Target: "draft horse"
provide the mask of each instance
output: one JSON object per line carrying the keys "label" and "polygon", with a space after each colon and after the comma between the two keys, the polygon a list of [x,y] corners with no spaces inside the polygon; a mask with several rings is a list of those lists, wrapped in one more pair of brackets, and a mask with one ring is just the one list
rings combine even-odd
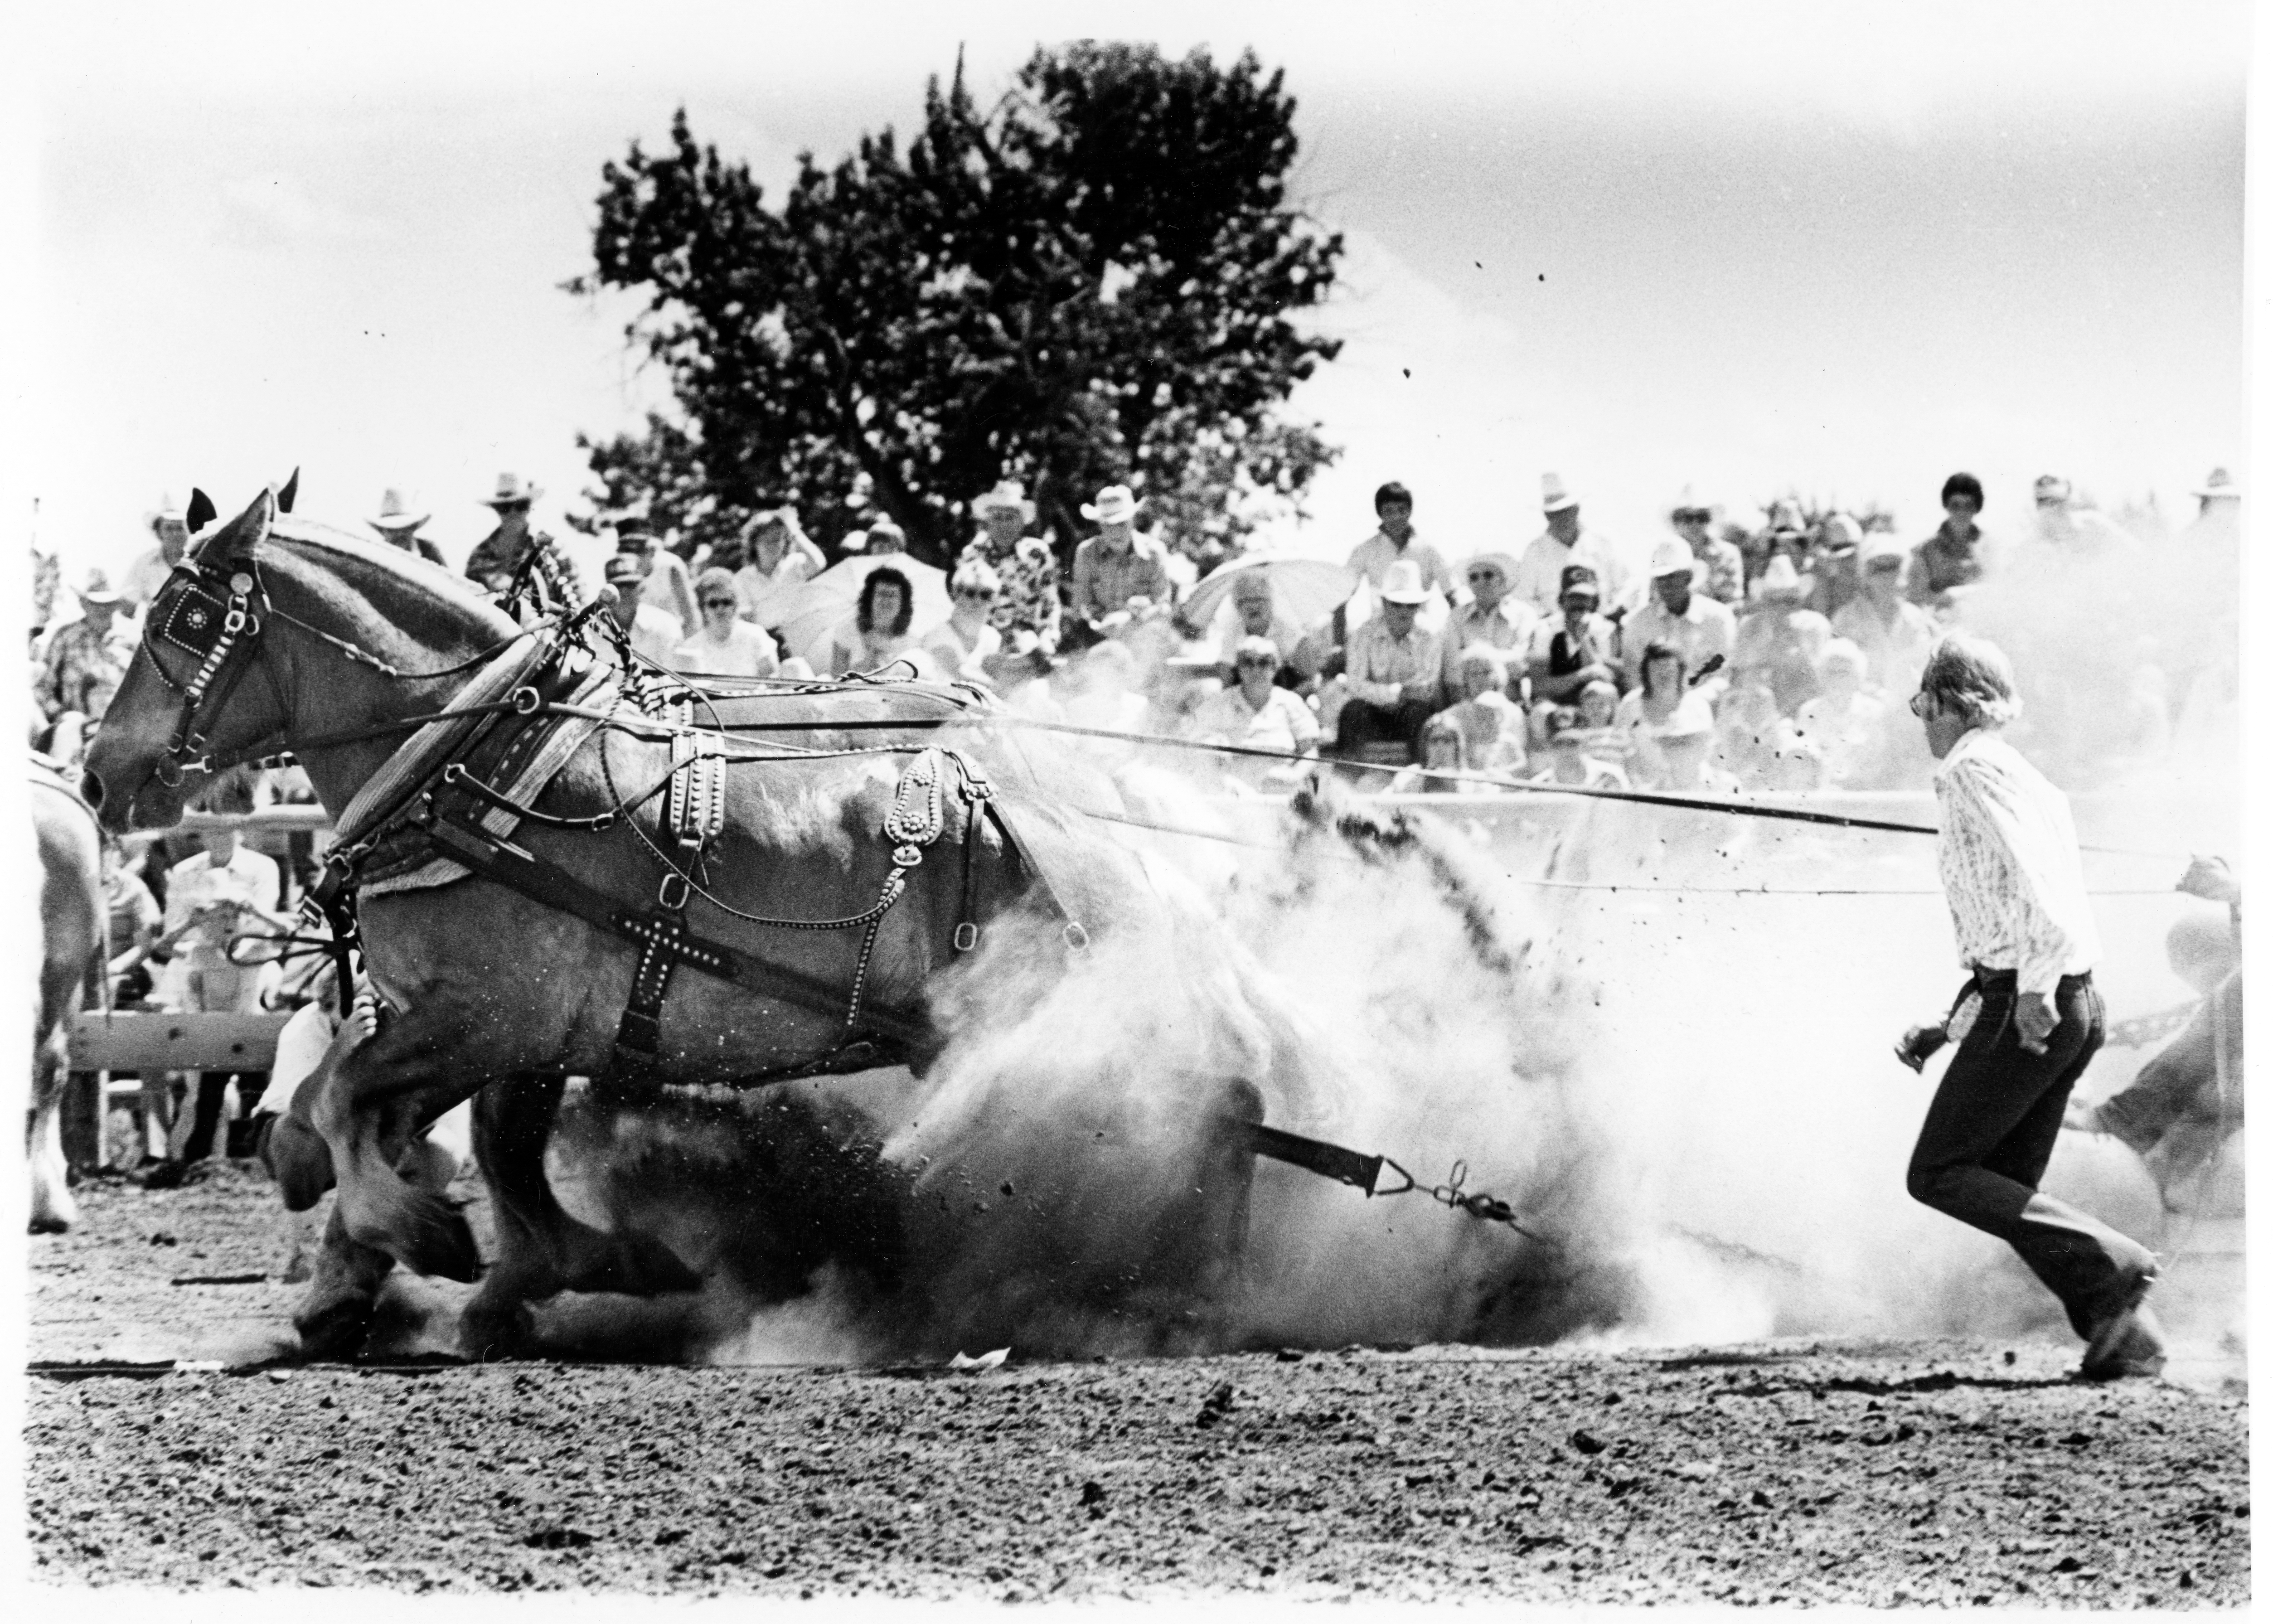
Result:
{"label": "draft horse", "polygon": [[[593,666],[574,642],[519,625],[468,583],[403,553],[289,515],[290,484],[200,533],[146,613],[145,635],[87,758],[83,791],[113,831],[172,825],[199,776],[289,750],[337,823],[336,879],[364,885],[356,919],[367,974],[394,1012],[373,1041],[327,1064],[302,1091],[340,1192],[316,1279],[294,1319],[311,1351],[356,1343],[391,1259],[419,1273],[484,1281],[464,1320],[469,1344],[506,1335],[529,1303],[564,1289],[656,1289],[691,1283],[661,1248],[586,1228],[562,1211],[544,1183],[543,1124],[566,1075],[589,1076],[620,1090],[759,1081],[903,1061],[922,1071],[961,1036],[935,1014],[942,976],[1012,942],[1042,943],[1070,961],[1121,933],[1190,928],[1092,813],[1121,810],[1110,781],[1042,741],[1011,732],[982,695],[908,682],[714,682],[697,694]],[[1227,972],[1192,1017],[1221,1026],[1220,1075],[1197,1086],[1253,1116],[1264,1093],[1291,1103],[1308,1067],[1297,1029],[1226,943]],[[498,1203],[499,1253],[484,1276],[462,1216],[398,1171],[420,1130],[465,1097],[476,1096],[477,1149]]]}

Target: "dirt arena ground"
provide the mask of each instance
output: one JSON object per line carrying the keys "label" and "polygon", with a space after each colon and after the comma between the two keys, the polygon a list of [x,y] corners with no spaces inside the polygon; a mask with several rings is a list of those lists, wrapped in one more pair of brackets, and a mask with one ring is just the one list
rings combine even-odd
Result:
{"label": "dirt arena ground", "polygon": [[630,1363],[568,1304],[539,1322],[566,1359],[471,1366],[442,1358],[453,1289],[410,1282],[394,1297],[382,1364],[312,1366],[290,1361],[289,1232],[262,1175],[243,1165],[175,1192],[109,1183],[81,1187],[85,1222],[68,1236],[33,1238],[26,1492],[34,1575],[51,1584],[182,1587],[367,1586],[409,1591],[565,1590],[1025,1599],[1239,1593],[1309,1598],[2232,1606],[2248,1600],[2247,1396],[2238,1383],[2085,1385],[2068,1379],[2074,1352],[2045,1344],[1804,1342],[1640,1351],[1341,1349],[1165,1361],[1019,1365],[976,1374],[931,1369],[680,1368]]}

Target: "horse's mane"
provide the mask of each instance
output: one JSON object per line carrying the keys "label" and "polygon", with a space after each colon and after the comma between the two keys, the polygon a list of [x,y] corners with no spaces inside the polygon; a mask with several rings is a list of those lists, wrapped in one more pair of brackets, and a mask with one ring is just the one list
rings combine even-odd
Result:
{"label": "horse's mane", "polygon": [[[314,520],[279,514],[269,531],[269,545],[279,545],[286,558],[302,551],[328,555],[337,573],[349,585],[367,597],[383,599],[402,593],[432,598],[468,634],[508,634],[514,626],[509,617],[470,582],[402,550]],[[390,583],[374,591],[374,576]]]}

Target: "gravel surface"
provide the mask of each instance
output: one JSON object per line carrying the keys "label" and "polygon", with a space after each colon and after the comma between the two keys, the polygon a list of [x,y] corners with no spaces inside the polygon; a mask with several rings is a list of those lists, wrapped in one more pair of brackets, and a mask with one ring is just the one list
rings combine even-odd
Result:
{"label": "gravel surface", "polygon": [[[470,1591],[550,1590],[1024,1599],[1250,1592],[1302,1598],[2235,1606],[2249,1599],[2246,1396],[2139,1380],[2100,1387],[2071,1380],[2072,1348],[1957,1342],[1758,1343],[1703,1350],[1369,1349],[1003,1367],[991,1372],[439,1361],[454,1289],[408,1282],[390,1300],[385,1369],[268,1364],[289,1349],[290,1230],[259,1174],[239,1168],[176,1192],[82,1186],[86,1222],[69,1236],[32,1238],[32,1358],[26,1467],[34,1572],[52,1583],[184,1587],[356,1586]],[[539,1321],[558,1347],[621,1355],[566,1303]],[[96,1374],[98,1360],[166,1362],[146,1372]]]}

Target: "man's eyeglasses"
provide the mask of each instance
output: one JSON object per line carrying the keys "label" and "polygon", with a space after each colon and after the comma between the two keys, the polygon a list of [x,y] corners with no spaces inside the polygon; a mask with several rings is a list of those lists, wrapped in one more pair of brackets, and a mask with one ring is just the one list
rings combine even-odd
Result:
{"label": "man's eyeglasses", "polygon": [[739,609],[739,601],[732,598],[706,598],[700,600],[701,606],[705,609]]}
{"label": "man's eyeglasses", "polygon": [[991,601],[998,596],[996,589],[982,587],[966,587],[956,589],[955,597],[973,601]]}
{"label": "man's eyeglasses", "polygon": [[1466,579],[1473,585],[1502,581],[1504,577],[1501,572],[1496,569],[1484,569],[1467,572]]}
{"label": "man's eyeglasses", "polygon": [[1267,669],[1275,670],[1279,665],[1276,660],[1256,657],[1242,657],[1235,661],[1235,665],[1238,669]]}

